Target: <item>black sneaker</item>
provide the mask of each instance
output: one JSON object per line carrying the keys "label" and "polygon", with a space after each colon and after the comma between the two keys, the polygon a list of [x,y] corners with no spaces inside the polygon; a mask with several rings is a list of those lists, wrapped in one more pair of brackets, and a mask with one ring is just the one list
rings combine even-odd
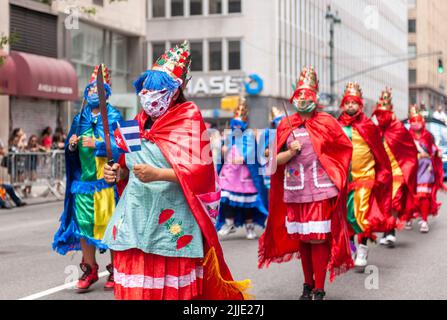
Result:
{"label": "black sneaker", "polygon": [[313,294],[314,294],[313,300],[325,300],[324,298],[326,294],[323,290],[315,290]]}
{"label": "black sneaker", "polygon": [[22,207],[27,205],[27,203],[25,202],[21,202],[16,206],[18,207]]}
{"label": "black sneaker", "polygon": [[303,287],[303,292],[299,299],[300,300],[312,300],[312,287],[310,285],[306,284],[304,284]]}

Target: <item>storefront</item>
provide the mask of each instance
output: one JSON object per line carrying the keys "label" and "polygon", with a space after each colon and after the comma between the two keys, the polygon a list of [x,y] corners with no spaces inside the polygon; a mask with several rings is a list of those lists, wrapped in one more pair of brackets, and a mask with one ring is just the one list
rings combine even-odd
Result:
{"label": "storefront", "polygon": [[5,63],[0,69],[0,78],[1,94],[9,95],[9,107],[10,113],[9,130],[19,127],[23,127],[28,136],[33,134],[40,135],[43,129],[48,126],[54,130],[61,122],[61,113],[63,108],[69,103],[78,99],[77,94],[78,90],[76,73],[74,68],[68,61],[27,53],[12,51],[6,58]]}

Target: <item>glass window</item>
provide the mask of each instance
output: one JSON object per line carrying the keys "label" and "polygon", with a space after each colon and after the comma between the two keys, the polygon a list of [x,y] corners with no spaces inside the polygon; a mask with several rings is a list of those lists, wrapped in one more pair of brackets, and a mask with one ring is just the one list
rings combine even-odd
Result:
{"label": "glass window", "polygon": [[209,67],[210,71],[218,71],[222,70],[222,42],[220,41],[211,41],[213,42],[209,42]]}
{"label": "glass window", "polygon": [[418,55],[417,54],[417,48],[416,44],[409,44],[408,48],[408,52],[410,56]]}
{"label": "glass window", "polygon": [[191,64],[191,71],[203,71],[203,42],[191,42],[191,59],[192,57]]}
{"label": "glass window", "polygon": [[228,44],[228,50],[229,48],[228,57],[229,61],[228,62],[229,70],[240,70],[241,68],[241,45],[240,41],[229,41]]}
{"label": "glass window", "polygon": [[104,59],[104,34],[102,29],[94,27],[84,23],[80,22],[79,25],[79,29],[73,29],[71,33],[72,43],[72,48],[71,59],[91,65],[100,64]]}
{"label": "glass window", "polygon": [[410,19],[408,23],[408,32],[413,33],[417,32],[416,31],[416,20],[414,19]]}
{"label": "glass window", "polygon": [[409,72],[409,83],[412,84],[416,84],[417,80],[417,70],[413,69],[410,69]]}
{"label": "glass window", "polygon": [[231,13],[240,13],[241,11],[241,0],[228,0],[228,12]]}
{"label": "glass window", "polygon": [[127,38],[124,36],[119,34],[113,33],[112,36],[112,64],[111,66],[113,70],[115,70],[125,72],[127,71]]}
{"label": "glass window", "polygon": [[163,55],[166,50],[165,43],[161,42],[162,43],[153,43],[152,46],[152,63],[155,63],[158,58]]}
{"label": "glass window", "polygon": [[202,13],[202,0],[190,0],[190,15],[201,15]]}
{"label": "glass window", "polygon": [[183,16],[184,14],[184,1],[182,0],[171,0],[171,16]]}
{"label": "glass window", "polygon": [[222,0],[209,0],[209,14],[222,14]]}
{"label": "glass window", "polygon": [[152,0],[152,15],[154,18],[159,17],[165,17],[165,0]]}
{"label": "glass window", "polygon": [[104,5],[103,0],[93,0],[93,4],[99,6],[103,6]]}

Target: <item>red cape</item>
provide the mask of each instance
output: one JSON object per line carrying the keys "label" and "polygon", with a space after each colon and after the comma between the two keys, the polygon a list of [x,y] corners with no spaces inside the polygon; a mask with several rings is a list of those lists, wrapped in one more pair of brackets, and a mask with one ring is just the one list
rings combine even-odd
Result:
{"label": "red cape", "polygon": [[401,188],[398,195],[392,200],[399,199],[398,203],[394,203],[393,207],[398,209],[399,218],[404,221],[412,218],[412,216],[416,209],[415,207],[417,182],[418,158],[417,159],[418,152],[411,134],[399,120],[395,119],[394,118],[383,134],[385,140],[399,165],[404,177],[405,184],[403,188]]}
{"label": "red cape", "polygon": [[434,169],[435,181],[434,185],[432,189],[431,198],[431,208],[430,213],[433,215],[437,215],[438,212],[441,205],[441,203],[437,202],[437,193],[439,189],[446,189],[443,182],[444,174],[442,159],[440,158],[438,153],[439,149],[435,144],[434,139],[432,135],[429,131],[424,128],[421,133],[420,137],[416,139],[416,133],[410,128],[410,134],[412,135],[413,139],[418,141],[422,144],[428,149],[427,152],[431,157],[432,163]]}
{"label": "red cape", "polygon": [[369,223],[366,233],[381,232],[387,232],[394,228],[396,224],[396,220],[392,215],[392,171],[391,164],[381,139],[380,131],[374,123],[361,111],[357,116],[350,116],[344,113],[340,116],[339,121],[342,126],[351,126],[356,129],[368,145],[373,155],[375,162],[375,182],[373,186],[369,212],[366,218]]}
{"label": "red cape", "polygon": [[[199,195],[214,192],[216,187],[214,166],[212,161],[209,138],[206,131],[206,127],[199,109],[193,102],[186,102],[172,107],[162,116],[155,121],[149,131],[144,130],[144,125],[149,116],[142,110],[135,118],[139,123],[142,138],[157,144],[161,151],[176,173],[184,194],[192,213],[200,228],[204,238],[204,270],[203,293],[198,299],[211,300],[234,300],[245,299],[244,291],[249,287],[249,280],[235,282],[225,261],[222,249],[213,223],[197,197]],[[195,157],[192,162],[193,153]]]}
{"label": "red cape", "polygon": [[[310,119],[303,121],[297,112],[289,118],[294,130],[303,124],[308,132],[314,149],[321,164],[339,191],[336,207],[333,213],[331,221],[331,256],[328,266],[332,281],[336,275],[348,271],[353,265],[349,241],[348,228],[346,218],[347,190],[348,172],[352,155],[352,146],[351,142],[336,119],[326,113],[318,112]],[[299,258],[300,241],[290,239],[285,226],[286,212],[286,206],[283,200],[284,165],[278,167],[276,171],[271,178],[270,206],[266,229],[259,242],[258,261],[258,267],[267,266],[272,262],[280,263],[289,261],[295,256]],[[287,119],[283,119],[277,130],[277,147],[276,154],[278,154],[290,135],[292,130]]]}

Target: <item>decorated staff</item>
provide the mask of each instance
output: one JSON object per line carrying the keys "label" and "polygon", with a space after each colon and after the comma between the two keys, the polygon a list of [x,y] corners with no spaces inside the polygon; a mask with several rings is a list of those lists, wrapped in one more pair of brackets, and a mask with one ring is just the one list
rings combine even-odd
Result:
{"label": "decorated staff", "polygon": [[[75,118],[69,132],[69,141],[65,149],[66,169],[67,182],[64,209],[60,220],[61,224],[54,238],[53,249],[64,255],[68,252],[82,249],[82,261],[80,265],[83,272],[76,287],[81,290],[85,290],[98,280],[98,266],[95,256],[96,249],[106,250],[107,246],[102,243],[104,232],[117,202],[116,188],[107,183],[103,177],[103,167],[109,159],[118,160],[119,153],[113,136],[106,133],[109,129],[109,125],[121,120],[121,116],[118,110],[106,102],[111,93],[109,74],[105,66],[96,66],[89,83],[84,90],[84,98],[87,103],[80,113]],[[113,289],[114,285],[113,272],[113,267],[111,263],[106,267],[110,274],[105,285],[105,289]]]}

